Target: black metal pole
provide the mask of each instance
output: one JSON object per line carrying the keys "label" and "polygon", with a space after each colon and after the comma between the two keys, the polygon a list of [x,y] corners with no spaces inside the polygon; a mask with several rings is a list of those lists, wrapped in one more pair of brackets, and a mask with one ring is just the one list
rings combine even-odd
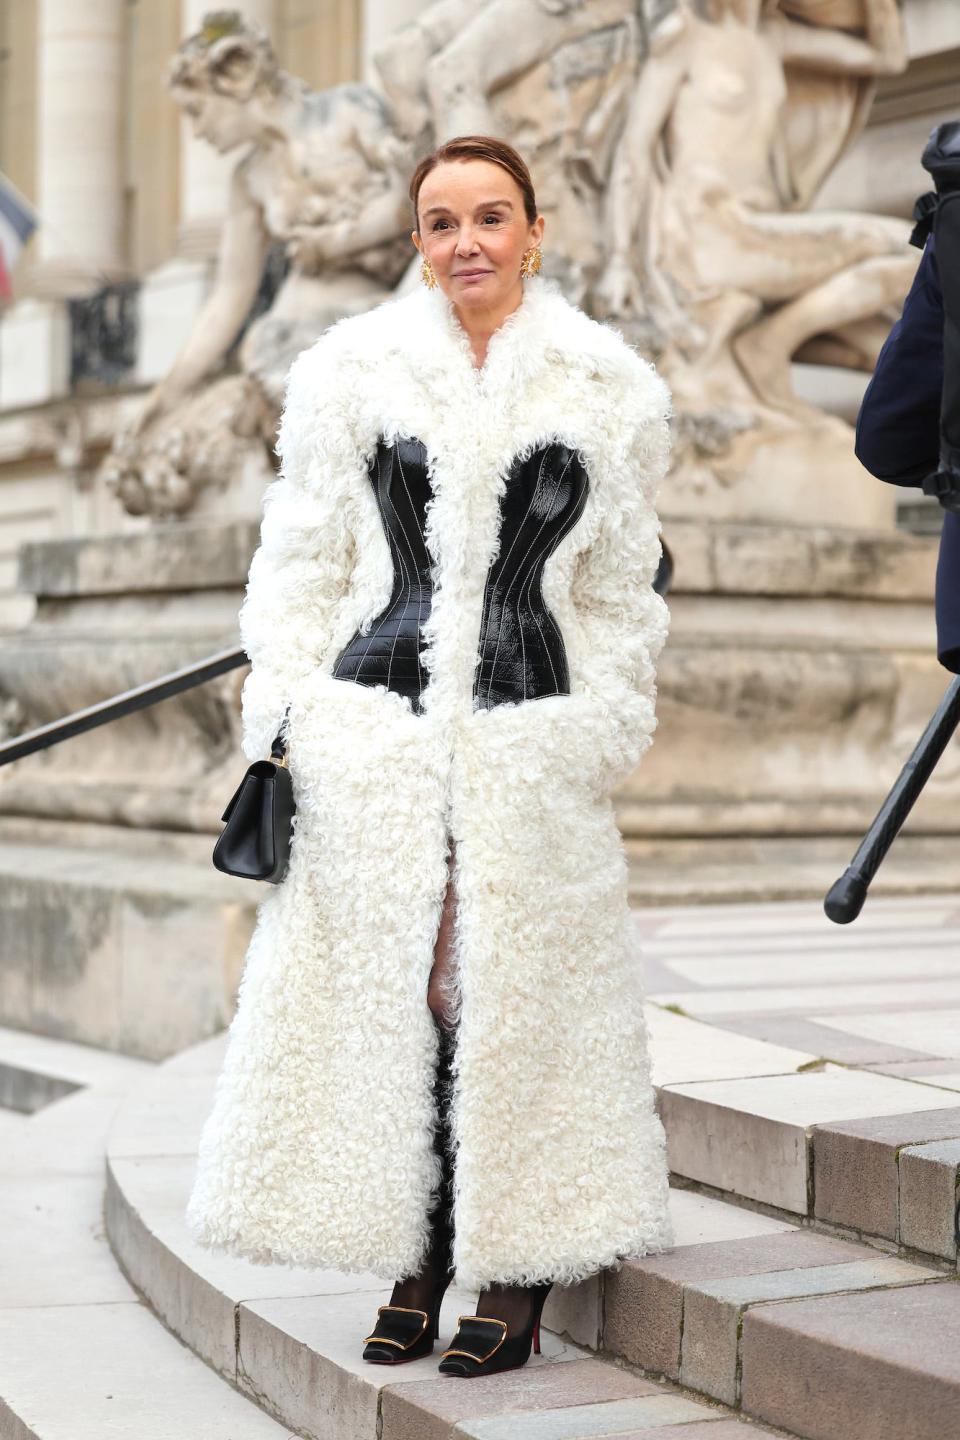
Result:
{"label": "black metal pole", "polygon": [[115,719],[130,714],[217,677],[250,662],[243,648],[235,647],[217,653],[71,714],[0,743],[0,767]]}
{"label": "black metal pole", "polygon": [[830,920],[838,924],[850,924],[859,914],[865,901],[869,885],[960,722],[960,675],[951,684],[875,818],[845,873],[832,886],[824,901],[824,910]]}

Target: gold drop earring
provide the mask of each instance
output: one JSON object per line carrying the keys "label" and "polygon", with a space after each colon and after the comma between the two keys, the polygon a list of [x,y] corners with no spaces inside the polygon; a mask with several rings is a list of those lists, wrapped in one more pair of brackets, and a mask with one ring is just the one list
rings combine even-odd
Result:
{"label": "gold drop earring", "polygon": [[540,271],[542,260],[542,252],[538,245],[524,252],[520,272],[521,277],[536,275]]}
{"label": "gold drop earring", "polygon": [[420,272],[421,279],[426,286],[430,289],[435,288],[438,282],[429,260],[426,256],[423,256]]}

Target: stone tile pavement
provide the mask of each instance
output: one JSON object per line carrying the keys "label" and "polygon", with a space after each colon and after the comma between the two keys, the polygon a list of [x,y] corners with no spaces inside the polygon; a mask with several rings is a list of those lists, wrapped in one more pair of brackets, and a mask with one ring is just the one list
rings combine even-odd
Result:
{"label": "stone tile pavement", "polygon": [[[648,994],[657,1003],[739,1035],[759,1039],[844,1064],[902,1076],[922,1076],[926,1083],[942,1086],[960,1073],[960,900],[960,896],[925,899],[870,899],[860,918],[849,927],[833,926],[814,902],[635,910]],[[928,1068],[934,1059],[945,1063]]]}

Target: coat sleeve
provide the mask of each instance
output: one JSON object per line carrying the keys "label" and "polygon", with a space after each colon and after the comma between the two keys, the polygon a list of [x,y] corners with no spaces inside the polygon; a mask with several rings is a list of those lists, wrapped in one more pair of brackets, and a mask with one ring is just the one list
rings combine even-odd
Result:
{"label": "coat sleeve", "polygon": [[603,752],[600,767],[613,784],[632,770],[650,743],[655,726],[656,664],[666,640],[670,615],[665,600],[652,589],[662,552],[656,501],[671,458],[671,394],[661,377],[645,365],[643,383],[606,446],[606,461],[596,483],[597,520],[591,541],[579,555],[572,582],[572,595],[586,643],[582,666],[584,688],[598,711],[597,742]]}
{"label": "coat sleeve", "polygon": [[941,400],[944,376],[944,311],[933,236],[928,241],[902,312],[883,346],[859,411],[856,429],[856,455],[865,468],[877,478],[899,485],[920,485],[925,477],[938,467]]}
{"label": "coat sleeve", "polygon": [[242,688],[241,748],[249,760],[265,757],[281,727],[285,709],[304,679],[320,665],[337,617],[338,608],[348,590],[355,557],[355,531],[350,479],[359,458],[349,440],[349,396],[324,338],[298,356],[288,373],[276,447],[281,467],[264,492],[259,544],[253,556],[238,618],[241,642],[252,665]]}

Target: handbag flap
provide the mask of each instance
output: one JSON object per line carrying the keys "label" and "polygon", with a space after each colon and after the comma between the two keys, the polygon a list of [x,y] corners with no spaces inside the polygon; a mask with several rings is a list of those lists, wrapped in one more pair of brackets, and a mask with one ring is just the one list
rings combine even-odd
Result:
{"label": "handbag flap", "polygon": [[271,760],[259,760],[251,764],[245,773],[221,816],[221,821],[228,821],[238,802],[239,798],[248,778],[262,779],[273,778],[277,767]]}
{"label": "handbag flap", "polygon": [[215,846],[213,857],[215,866],[227,873],[249,878],[280,881],[287,865],[294,808],[290,770],[268,761],[258,761],[250,766],[225,811],[227,823]]}

